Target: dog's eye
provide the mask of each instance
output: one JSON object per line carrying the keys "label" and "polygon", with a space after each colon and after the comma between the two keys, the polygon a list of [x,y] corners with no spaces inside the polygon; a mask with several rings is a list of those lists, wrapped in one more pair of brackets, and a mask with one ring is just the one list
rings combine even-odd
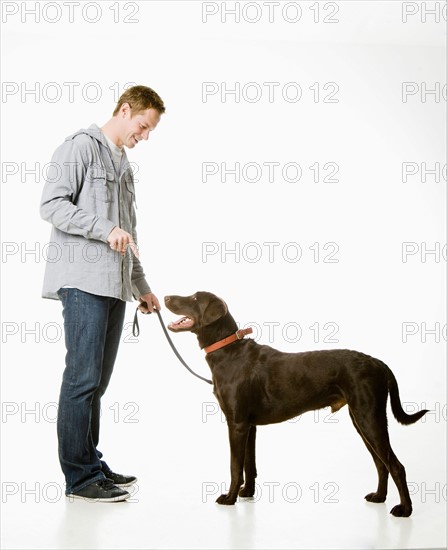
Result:
{"label": "dog's eye", "polygon": [[195,301],[197,301],[197,296],[195,295],[191,298]]}

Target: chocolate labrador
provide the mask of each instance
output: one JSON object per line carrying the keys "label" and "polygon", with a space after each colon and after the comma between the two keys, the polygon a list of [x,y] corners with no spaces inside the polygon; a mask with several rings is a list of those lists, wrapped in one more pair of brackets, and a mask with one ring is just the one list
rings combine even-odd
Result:
{"label": "chocolate labrador", "polygon": [[223,494],[216,500],[220,504],[233,505],[238,496],[249,497],[254,495],[256,478],[255,449],[256,426],[281,422],[309,411],[330,406],[333,413],[347,404],[352,422],[372,456],[378,472],[378,489],[365,497],[367,501],[379,503],[386,500],[389,472],[397,486],[401,502],[392,508],[391,515],[409,517],[412,512],[412,504],[407,486],[405,470],[391,449],[387,426],[386,405],[389,392],[393,414],[401,424],[412,424],[421,418],[428,410],[423,410],[411,415],[404,412],[400,400],[397,382],[389,367],[379,360],[360,352],[342,349],[293,353],[285,353],[243,337],[251,330],[240,330],[223,300],[208,292],[199,292],[189,297],[165,296],[165,305],[171,312],[184,316],[167,327],[173,332],[190,331],[196,334],[200,346],[207,353],[206,358],[212,373],[214,391],[228,424],[231,455],[231,482],[228,494]]}

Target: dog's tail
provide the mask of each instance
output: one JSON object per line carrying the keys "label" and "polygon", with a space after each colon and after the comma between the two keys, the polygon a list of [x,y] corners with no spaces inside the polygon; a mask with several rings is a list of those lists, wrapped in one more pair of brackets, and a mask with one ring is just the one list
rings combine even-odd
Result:
{"label": "dog's tail", "polygon": [[400,399],[398,386],[397,381],[394,375],[391,370],[387,366],[386,370],[387,372],[388,386],[390,397],[392,411],[394,415],[398,422],[404,425],[408,425],[412,424],[416,422],[425,415],[429,411],[425,409],[413,414],[408,414],[403,410],[402,405]]}

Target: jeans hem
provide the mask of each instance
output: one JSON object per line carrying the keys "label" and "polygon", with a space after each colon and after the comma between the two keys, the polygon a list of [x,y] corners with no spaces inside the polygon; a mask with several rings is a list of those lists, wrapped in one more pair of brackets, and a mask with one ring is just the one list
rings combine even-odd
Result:
{"label": "jeans hem", "polygon": [[102,472],[101,475],[93,477],[94,478],[90,479],[86,482],[80,487],[75,490],[66,490],[65,493],[66,496],[69,496],[73,494],[78,492],[88,486],[98,481],[100,481],[106,479],[105,475]]}

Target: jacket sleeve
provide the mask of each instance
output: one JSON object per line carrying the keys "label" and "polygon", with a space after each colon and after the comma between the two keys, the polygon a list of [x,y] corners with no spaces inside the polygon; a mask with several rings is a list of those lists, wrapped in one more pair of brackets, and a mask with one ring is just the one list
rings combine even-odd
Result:
{"label": "jacket sleeve", "polygon": [[79,148],[74,139],[66,141],[56,149],[52,159],[43,191],[40,207],[40,216],[60,230],[73,235],[80,235],[86,238],[107,242],[107,237],[116,224],[109,220],[98,216],[76,206],[75,201],[82,187],[87,172],[88,164],[87,159],[83,159]]}

